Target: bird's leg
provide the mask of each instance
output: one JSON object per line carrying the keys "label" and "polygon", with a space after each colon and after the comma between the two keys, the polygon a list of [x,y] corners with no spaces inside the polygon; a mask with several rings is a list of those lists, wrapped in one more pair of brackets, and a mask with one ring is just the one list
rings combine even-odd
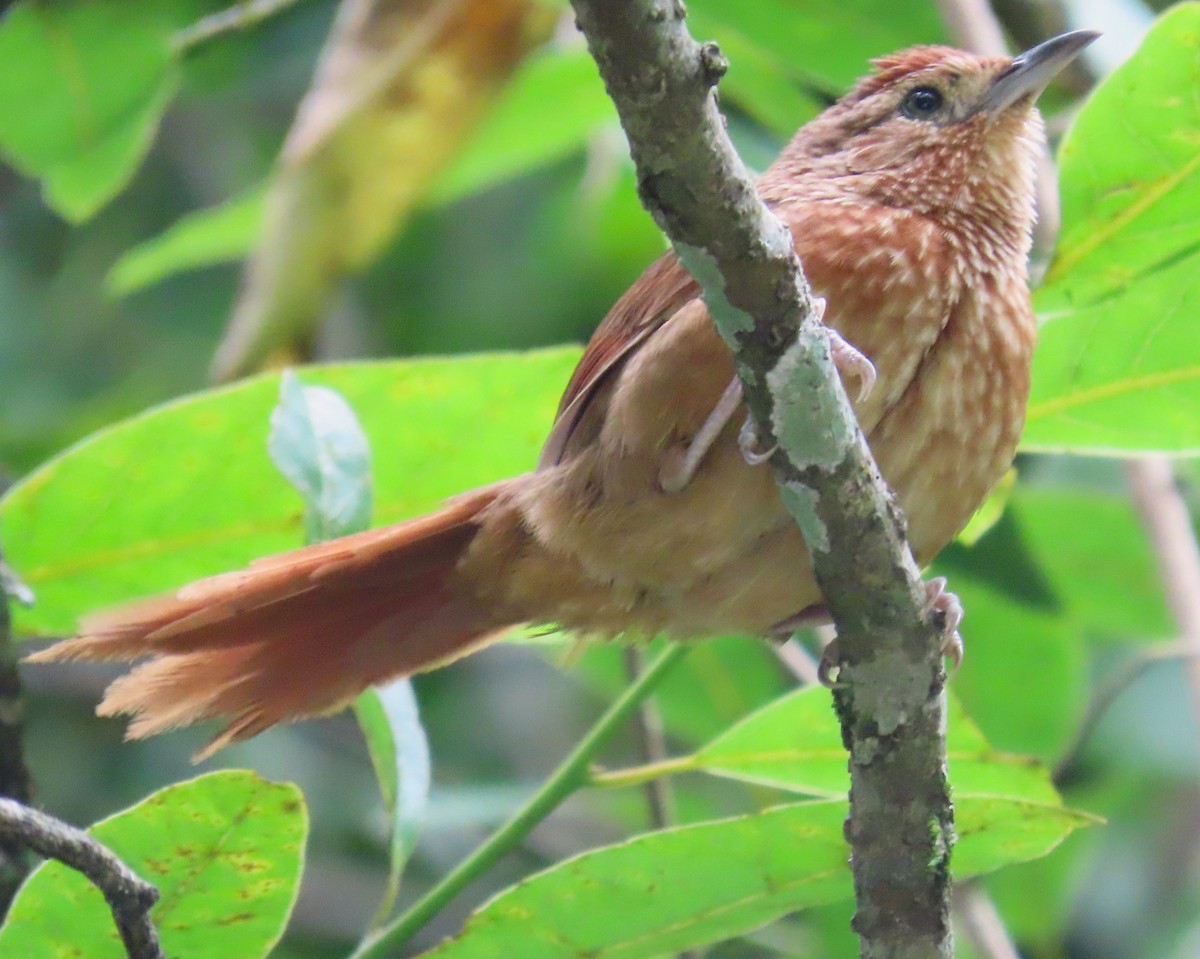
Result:
{"label": "bird's leg", "polygon": [[[956,594],[946,591],[947,578],[935,577],[924,584],[926,595],[926,614],[932,616],[943,640],[942,655],[950,660],[952,665],[950,675],[956,673],[964,657],[964,646],[958,627],[964,617],[964,609]],[[817,672],[818,680],[827,687],[835,687],[837,680],[831,678],[833,673],[841,668],[840,653],[836,637],[824,647]]]}
{"label": "bird's leg", "polygon": [[[843,377],[852,376],[858,380],[859,386],[856,398],[859,403],[865,401],[873,390],[877,377],[876,368],[868,357],[848,342],[834,328],[826,328],[833,365]],[[750,466],[757,466],[767,461],[775,452],[777,445],[763,451],[752,420],[749,415],[740,430],[738,442],[744,459]],[[813,299],[818,320],[823,320],[826,304],[825,298],[819,297]]]}
{"label": "bird's leg", "polygon": [[736,374],[725,389],[717,403],[691,441],[681,449],[677,447],[668,452],[660,469],[659,478],[660,488],[667,493],[676,493],[685,488],[694,476],[705,456],[742,401],[742,383]]}

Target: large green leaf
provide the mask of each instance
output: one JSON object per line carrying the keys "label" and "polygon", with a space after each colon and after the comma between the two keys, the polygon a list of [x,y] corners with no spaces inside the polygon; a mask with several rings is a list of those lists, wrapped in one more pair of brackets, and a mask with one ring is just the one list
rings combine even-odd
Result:
{"label": "large green leaf", "polygon": [[1014,495],[1010,508],[1023,542],[1062,604],[1063,613],[1073,627],[1093,638],[1126,641],[1130,639],[1162,640],[1170,637],[1174,628],[1166,607],[1162,584],[1144,532],[1127,497],[1076,488],[1022,487]]}
{"label": "large green leaf", "polygon": [[[282,934],[298,891],[307,829],[307,816],[300,791],[293,785],[268,782],[247,771],[221,771],[163,789],[138,804],[90,828],[90,833],[159,890],[160,898],[152,911],[165,955],[202,959],[255,959],[266,955]],[[19,891],[0,935],[0,955],[30,959],[120,959],[125,955],[103,896],[83,876],[55,861],[40,866]]]}
{"label": "large green leaf", "polygon": [[[849,850],[842,836],[847,807],[843,801],[820,801],[773,808],[753,815],[654,832],[565,861],[506,890],[478,911],[460,936],[427,954],[438,959],[618,959],[650,959],[742,934],[793,911],[850,897]],[[998,798],[956,799],[959,840],[954,852],[955,875],[964,877],[1046,854],[1075,829],[1092,821],[1087,816],[1058,807]]]}
{"label": "large green leaf", "polygon": [[[850,787],[845,749],[827,689],[810,687],[778,699],[733,726],[681,763],[681,767],[814,795],[844,796]],[[1061,802],[1045,767],[1031,757],[996,752],[953,697],[949,707],[948,769],[956,801],[963,796],[998,796],[1052,805]]]}
{"label": "large green leaf", "polygon": [[19,171],[42,180],[46,201],[59,213],[74,220],[85,220],[120,190],[131,177],[152,140],[161,115],[176,86],[177,76],[169,39],[179,20],[178,4],[114,3],[102,0],[25,0],[5,12],[0,30],[0,147]]}
{"label": "large green leaf", "polygon": [[[266,452],[267,421],[280,387],[276,374],[171,402],[92,436],[26,478],[0,501],[0,524],[8,560],[37,593],[38,605],[17,615],[20,632],[68,633],[79,615],[97,607],[177,586],[194,578],[240,566],[254,557],[301,545],[303,525],[301,501],[273,469]],[[378,522],[391,522],[435,508],[450,495],[530,469],[551,421],[559,394],[577,358],[577,347],[528,353],[316,367],[303,373],[308,382],[335,387],[358,411],[373,450]]]}
{"label": "large green leaf", "polygon": [[1136,54],[1101,85],[1081,111],[1063,143],[1059,156],[1064,224],[1056,256],[1034,302],[1043,321],[1024,445],[1029,448],[1132,454],[1144,450],[1200,451],[1200,103],[1193,94],[1200,86],[1200,4],[1184,2],[1159,19]]}

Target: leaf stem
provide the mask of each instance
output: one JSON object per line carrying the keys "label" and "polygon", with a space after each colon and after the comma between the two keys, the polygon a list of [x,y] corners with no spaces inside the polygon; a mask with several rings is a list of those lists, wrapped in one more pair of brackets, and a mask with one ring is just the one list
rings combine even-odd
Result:
{"label": "leaf stem", "polygon": [[407,940],[443,908],[467,885],[515,848],[543,820],[571,794],[588,783],[588,769],[597,752],[657,686],[669,671],[683,659],[690,648],[682,644],[672,644],[633,682],[623,691],[537,791],[514,816],[394,922],[363,942],[350,959],[392,959]]}
{"label": "leaf stem", "polygon": [[587,780],[587,785],[608,788],[616,788],[642,785],[669,775],[692,771],[698,768],[698,758],[695,754],[669,758],[620,769],[596,771],[591,773]]}

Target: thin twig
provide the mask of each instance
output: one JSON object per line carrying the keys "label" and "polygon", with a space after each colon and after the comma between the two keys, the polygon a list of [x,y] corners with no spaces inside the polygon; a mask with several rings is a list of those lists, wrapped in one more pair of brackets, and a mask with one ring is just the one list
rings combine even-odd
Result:
{"label": "thin twig", "polygon": [[1019,954],[1006,929],[994,902],[983,887],[975,880],[957,886],[954,896],[954,912],[963,935],[982,959],[1021,959]]}
{"label": "thin twig", "polygon": [[674,643],[642,672],[609,707],[532,797],[499,829],[398,918],[366,939],[350,959],[392,959],[415,933],[473,880],[518,846],[530,832],[571,794],[588,783],[589,769],[599,750],[624,723],[671,669],[686,656],[688,646]]}
{"label": "thin twig", "polygon": [[[665,728],[661,712],[654,697],[648,697],[642,702],[634,719],[634,727],[642,763],[653,764],[667,760],[669,756]],[[647,780],[641,786],[646,800],[650,823],[656,829],[666,828],[674,822],[674,789],[671,779],[664,775]],[[645,656],[642,647],[631,644],[624,648],[623,657],[628,680],[635,683],[645,670]],[[700,954],[690,950],[678,952],[675,959],[699,959]]]}
{"label": "thin twig", "polygon": [[[642,702],[634,719],[634,725],[641,762],[648,764],[660,762],[668,758],[668,751],[665,730],[661,713],[654,699],[648,698]],[[672,784],[667,777],[658,777],[644,783],[642,787],[646,800],[651,825],[658,830],[672,824],[674,817],[674,798]],[[630,644],[623,649],[623,656],[627,679],[634,683],[645,669],[645,659],[642,647]]]}
{"label": "thin twig", "polygon": [[1200,648],[1192,641],[1181,641],[1156,646],[1142,651],[1112,671],[1092,697],[1085,715],[1076,729],[1074,736],[1055,765],[1053,772],[1054,782],[1059,783],[1068,778],[1080,755],[1106,713],[1121,693],[1131,686],[1148,668],[1156,663],[1178,659],[1195,661],[1200,654]]}
{"label": "thin twig", "polygon": [[803,686],[816,685],[819,681],[818,664],[803,646],[794,638],[790,638],[785,642],[774,646],[777,657],[786,670]]}
{"label": "thin twig", "polygon": [[[1127,482],[1155,557],[1169,607],[1177,625],[1177,634],[1181,642],[1193,651],[1200,651],[1200,552],[1188,508],[1179,490],[1172,465],[1166,457],[1153,456],[1131,461],[1126,465]],[[1200,727],[1200,660],[1193,655],[1186,662],[1193,712]]]}
{"label": "thin twig", "polygon": [[0,799],[0,837],[7,841],[16,841],[44,857],[55,859],[81,873],[99,889],[110,906],[129,959],[163,959],[157,934],[148,913],[158,899],[158,891],[139,877],[109,850],[85,832],[13,800]]}
{"label": "thin twig", "polygon": [[171,49],[177,56],[187,54],[197,47],[224,34],[250,28],[294,4],[298,0],[245,0],[239,3],[204,17],[176,33],[171,40]]}

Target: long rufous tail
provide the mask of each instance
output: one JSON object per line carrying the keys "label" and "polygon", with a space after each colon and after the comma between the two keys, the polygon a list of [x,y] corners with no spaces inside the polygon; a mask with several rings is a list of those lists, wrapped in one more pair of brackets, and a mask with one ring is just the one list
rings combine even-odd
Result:
{"label": "long rufous tail", "polygon": [[140,738],[207,719],[224,718],[228,724],[197,758],[206,756],[230,743],[254,736],[272,725],[340,708],[371,684],[425,670],[458,657],[497,637],[510,623],[496,622],[485,607],[454,582],[455,565],[479,529],[479,514],[502,491],[501,483],[459,497],[436,514],[258,560],[245,569],[198,581],[175,592],[87,617],[81,622],[80,635],[28,657],[32,661],[150,659],[111,684],[96,712],[101,715],[130,714],[128,738]]}

